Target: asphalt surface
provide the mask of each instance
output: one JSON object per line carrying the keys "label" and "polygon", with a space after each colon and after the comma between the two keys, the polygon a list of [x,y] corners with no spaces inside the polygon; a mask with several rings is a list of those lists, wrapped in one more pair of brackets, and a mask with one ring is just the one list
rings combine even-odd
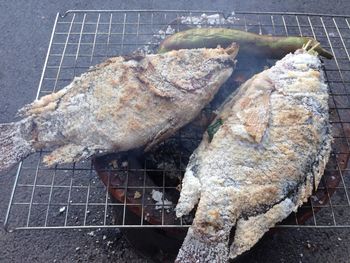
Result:
{"label": "asphalt surface", "polygon": [[[350,8],[350,1],[346,0],[340,1],[288,1],[288,5],[283,1],[185,1],[149,1],[145,0],[135,1],[118,1],[114,0],[96,1],[79,1],[67,0],[46,2],[42,1],[0,1],[0,123],[14,120],[17,109],[34,100],[49,41],[50,34],[56,13],[71,9],[164,9],[215,10],[286,11],[291,11],[338,14],[349,14]],[[117,229],[103,229],[91,235],[91,230],[57,230],[17,231],[9,233],[0,228],[0,262],[147,262],[134,251]],[[350,229],[283,229],[277,233],[266,237],[247,255],[240,261],[244,262],[350,262]],[[9,172],[0,176],[0,224],[3,223],[13,181],[15,168]]]}

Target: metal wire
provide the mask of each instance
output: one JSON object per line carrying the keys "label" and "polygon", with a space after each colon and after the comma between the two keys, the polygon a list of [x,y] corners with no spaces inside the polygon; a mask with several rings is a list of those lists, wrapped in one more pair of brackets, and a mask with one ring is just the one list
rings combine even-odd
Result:
{"label": "metal wire", "polygon": [[[278,227],[350,227],[350,169],[348,165],[349,160],[350,114],[350,30],[349,17],[318,14],[263,12],[237,12],[233,15],[209,11],[165,10],[156,11],[138,10],[129,11],[119,10],[69,10],[63,15],[57,14],[36,98],[47,94],[62,88],[92,65],[99,63],[108,57],[129,53],[146,45],[150,46],[159,44],[160,36],[169,34],[166,29],[170,23],[177,32],[184,27],[182,17],[189,17],[188,23],[190,27],[196,26],[196,21],[204,12],[208,15],[220,14],[218,26],[230,27],[253,32],[277,35],[290,35],[311,36],[321,42],[322,46],[333,53],[335,59],[324,61],[325,73],[330,90],[330,117],[334,135],[333,152],[317,192],[311,197],[307,203],[281,223]],[[169,185],[167,175],[171,173],[181,175],[188,159],[189,154],[175,148],[174,156],[179,164],[177,168],[152,167],[146,157],[140,165],[133,166],[130,159],[125,167],[107,167],[104,172],[108,175],[105,184],[97,177],[96,172],[89,161],[51,168],[42,165],[41,159],[45,152],[36,153],[22,162],[18,168],[5,220],[5,226],[9,229],[42,229],[120,227],[158,227],[171,228],[188,226],[189,222],[183,218],[175,220],[173,210],[175,203],[165,206],[168,191],[176,191],[176,185]],[[200,141],[200,136],[195,138],[183,130],[163,144],[176,140],[178,145],[182,145],[189,141]],[[152,190],[156,190],[163,194],[162,199],[163,205],[157,205],[152,198]],[[156,184],[149,179],[149,173],[158,174],[161,183]],[[119,200],[111,199],[109,195],[113,190],[123,197]],[[114,183],[122,174],[124,178],[120,184]],[[120,219],[115,222],[112,215],[117,212]],[[150,224],[150,218],[160,219],[156,223]],[[138,219],[130,219],[136,212]],[[131,198],[138,192],[141,197]],[[226,23],[228,17],[232,18],[230,23]],[[108,165],[117,160],[111,159]],[[208,21],[204,26],[211,26]]]}

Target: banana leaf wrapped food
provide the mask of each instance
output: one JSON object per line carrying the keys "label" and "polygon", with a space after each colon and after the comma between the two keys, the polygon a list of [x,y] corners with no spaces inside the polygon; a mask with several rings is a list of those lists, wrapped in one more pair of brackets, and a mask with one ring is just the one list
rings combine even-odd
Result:
{"label": "banana leaf wrapped food", "polygon": [[195,28],[176,33],[165,39],[161,44],[157,53],[163,53],[172,50],[202,48],[214,48],[219,45],[223,47],[230,45],[233,42],[237,43],[240,47],[240,53],[252,56],[265,57],[275,59],[282,59],[286,54],[291,53],[301,48],[309,42],[311,41],[310,46],[315,47],[315,50],[319,55],[331,60],[334,56],[329,52],[321,47],[320,43],[312,37],[282,36],[261,35],[234,29],[220,28]]}

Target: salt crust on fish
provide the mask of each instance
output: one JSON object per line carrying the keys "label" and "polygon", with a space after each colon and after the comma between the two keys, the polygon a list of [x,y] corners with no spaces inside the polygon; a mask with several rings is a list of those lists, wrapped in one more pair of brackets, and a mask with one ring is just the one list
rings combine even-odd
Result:
{"label": "salt crust on fish", "polygon": [[[270,228],[296,210],[312,194],[312,190],[317,188],[329,157],[331,146],[331,140],[328,110],[328,93],[319,58],[303,50],[299,50],[292,54],[287,55],[274,66],[256,75],[241,86],[235,95],[222,108],[214,123],[219,120],[223,123],[211,139],[206,132],[200,145],[191,156],[182,184],[182,189],[176,212],[178,217],[188,214],[198,202],[194,221],[177,256],[176,262],[226,262],[230,258],[234,258],[251,248]],[[230,235],[233,227],[232,243],[229,247]]]}
{"label": "salt crust on fish", "polygon": [[95,154],[110,152],[126,151],[131,149],[143,147],[147,150],[169,136],[196,117],[201,110],[210,102],[221,86],[229,77],[233,70],[238,49],[238,45],[232,44],[229,48],[199,49],[172,51],[161,55],[131,56],[114,57],[94,67],[79,77],[75,78],[68,86],[52,94],[45,96],[20,110],[20,112],[25,118],[18,123],[0,124],[0,171],[9,168],[31,153],[43,149],[55,149],[52,153],[44,157],[44,163],[52,165],[77,161]]}

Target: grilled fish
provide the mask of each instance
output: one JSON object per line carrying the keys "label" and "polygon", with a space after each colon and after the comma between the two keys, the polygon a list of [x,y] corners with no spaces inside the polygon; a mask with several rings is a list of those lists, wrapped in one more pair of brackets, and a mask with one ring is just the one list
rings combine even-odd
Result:
{"label": "grilled fish", "polygon": [[[325,82],[319,58],[310,50],[299,49],[293,54],[288,54],[274,66],[256,75],[241,86],[235,95],[223,107],[211,126],[211,137],[207,132],[203,137],[202,141],[191,157],[184,176],[180,198],[176,208],[176,213],[178,217],[188,214],[198,202],[197,209],[193,223],[178,254],[176,262],[225,262],[230,258],[234,258],[248,250],[273,226],[298,208],[312,193],[313,188],[317,188],[330,154],[331,140],[328,110],[328,88]],[[230,233],[234,229],[234,236],[232,244],[229,249]]]}
{"label": "grilled fish", "polygon": [[46,148],[55,148],[52,153],[44,157],[44,162],[48,165],[78,161],[98,153],[117,151],[123,151],[144,146],[146,150],[172,134],[181,127],[194,119],[203,107],[209,103],[220,87],[229,77],[233,70],[238,49],[237,45],[233,44],[227,48],[181,50],[173,51],[160,55],[114,57],[96,66],[79,77],[75,78],[71,84],[55,93],[45,96],[20,110],[24,118],[18,122],[0,125],[0,170],[6,170],[34,151]]}

